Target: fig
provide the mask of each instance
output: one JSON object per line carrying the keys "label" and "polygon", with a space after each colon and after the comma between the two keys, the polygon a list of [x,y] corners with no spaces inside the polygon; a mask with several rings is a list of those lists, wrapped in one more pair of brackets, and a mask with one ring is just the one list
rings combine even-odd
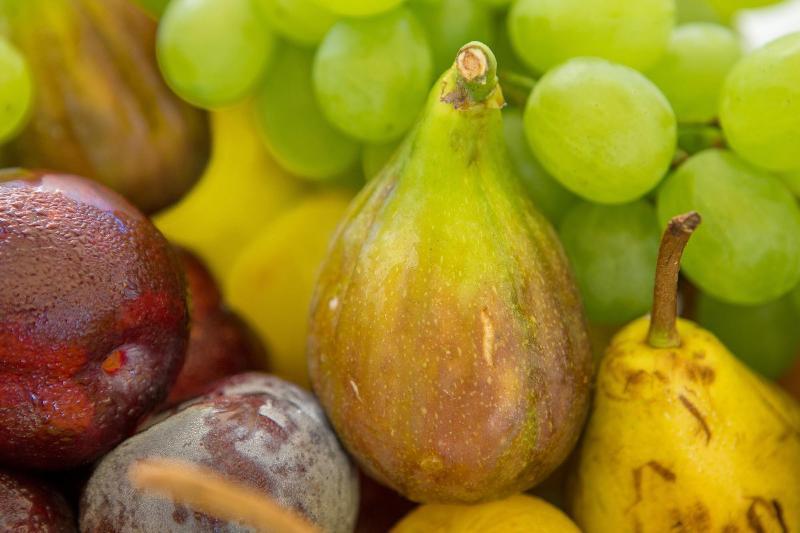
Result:
{"label": "fig", "polygon": [[177,98],[168,88],[160,76],[155,57],[155,22],[130,0],[11,0],[0,3],[0,24],[4,24],[9,38],[27,58],[36,89],[31,118],[28,124],[8,147],[5,163],[33,168],[44,168],[81,175],[98,181],[121,193],[147,214],[176,202],[195,183],[207,161],[209,138],[205,115]]}
{"label": "fig", "polygon": [[266,361],[266,355],[258,338],[241,318],[226,307],[216,282],[202,261],[187,250],[178,247],[177,251],[185,272],[189,297],[190,335],[185,361],[167,400],[167,404],[176,404],[204,392],[208,385],[224,377],[252,369]]}
{"label": "fig", "polygon": [[131,486],[127,474],[132,465],[145,458],[169,458],[206,468],[231,481],[263,492],[280,505],[305,517],[325,532],[351,532],[355,523],[358,501],[358,482],[356,470],[341,447],[313,396],[298,387],[273,376],[255,373],[246,373],[223,379],[204,396],[182,404],[170,416],[152,422],[142,431],[124,442],[100,461],[87,486],[81,501],[80,526],[83,532],[122,532],[145,531],[180,532],[218,532],[243,531],[241,527],[193,510],[150,493],[136,490]]}
{"label": "fig", "polygon": [[65,499],[55,490],[37,479],[24,475],[0,470],[0,531],[22,533],[66,533],[77,532],[73,515]]}
{"label": "fig", "polygon": [[419,124],[376,178],[354,200],[340,226],[321,272],[312,305],[308,349],[311,384],[344,444],[368,474],[412,500],[423,502],[471,502],[494,499],[530,488],[562,462],[574,446],[586,414],[592,361],[580,298],[564,252],[552,227],[532,204],[510,162],[503,137],[501,88],[497,85],[495,57],[484,44],[473,42],[460,49],[455,63],[434,86]]}
{"label": "fig", "polygon": [[119,195],[97,183],[79,177],[14,170],[0,175],[0,306],[0,462],[18,467],[63,469],[93,461],[134,430],[138,420],[163,401],[182,364],[188,338],[186,297],[182,273],[172,248],[147,218]]}

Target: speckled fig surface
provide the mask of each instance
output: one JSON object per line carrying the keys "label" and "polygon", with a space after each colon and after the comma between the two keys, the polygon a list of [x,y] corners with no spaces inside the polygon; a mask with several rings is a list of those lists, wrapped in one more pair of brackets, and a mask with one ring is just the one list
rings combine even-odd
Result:
{"label": "speckled fig surface", "polygon": [[0,462],[19,468],[65,468],[93,461],[133,431],[139,420],[163,400],[182,363],[188,336],[185,291],[181,269],[169,244],[146,218],[120,196],[98,184],[77,177],[19,171],[0,174],[0,302]]}
{"label": "speckled fig surface", "polygon": [[73,514],[64,498],[56,491],[39,480],[22,474],[0,470],[0,531],[19,533],[71,533],[77,531],[76,525]]}
{"label": "speckled fig surface", "polygon": [[258,368],[256,364],[267,360],[264,348],[257,336],[237,314],[228,309],[223,300],[218,285],[202,261],[186,249],[178,248],[177,252],[184,270],[187,286],[190,316],[190,336],[184,364],[166,402],[173,405],[204,392],[208,385],[223,377]]}
{"label": "speckled fig surface", "polygon": [[298,387],[273,376],[256,373],[247,373],[223,379],[207,394],[183,404],[172,413],[154,419],[139,433],[124,442],[100,461],[82,496],[80,519],[81,532],[117,532],[156,531],[164,533],[181,532],[227,532],[250,531],[243,526],[225,522],[194,511],[182,505],[134,489],[127,480],[127,470],[134,461],[147,457],[168,457],[192,462],[211,469],[230,479],[264,491],[280,504],[305,516],[326,532],[350,532],[355,524],[358,502],[358,483],[356,470],[341,447],[313,396]]}
{"label": "speckled fig surface", "polygon": [[[310,375],[314,389],[343,442],[367,473],[411,499],[423,502],[469,502],[494,499],[530,488],[563,461],[575,444],[587,412],[591,359],[581,304],[564,252],[551,226],[530,202],[510,164],[503,139],[500,87],[492,86],[473,99],[452,67],[435,85],[419,123],[384,169],[355,199],[335,238],[318,282],[312,309],[308,348]],[[462,63],[468,68],[487,64],[473,57]]]}

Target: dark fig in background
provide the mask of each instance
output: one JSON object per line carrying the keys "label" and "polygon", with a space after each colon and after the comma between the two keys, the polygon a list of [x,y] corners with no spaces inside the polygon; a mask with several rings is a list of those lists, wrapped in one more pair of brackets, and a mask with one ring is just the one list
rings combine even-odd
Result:
{"label": "dark fig in background", "polygon": [[504,101],[495,76],[494,56],[482,43],[471,43],[460,50],[456,63],[434,86],[419,124],[378,176],[356,197],[337,233],[320,276],[312,308],[308,353],[312,384],[341,439],[368,474],[412,500],[426,502],[472,502],[498,498],[529,488],[546,477],[572,450],[586,415],[592,359],[579,296],[565,256],[552,227],[531,203],[509,161],[504,140],[501,110]]}
{"label": "dark fig in background", "polygon": [[76,522],[72,512],[63,496],[40,480],[22,474],[0,470],[0,531],[19,533],[68,533],[77,532]]}
{"label": "dark fig in background", "polygon": [[5,152],[5,165],[48,169],[85,176],[101,182],[122,194],[147,214],[176,202],[193,184],[205,167],[209,146],[209,136],[205,115],[177,98],[163,82],[156,63],[154,48],[156,23],[130,0],[7,0],[0,3],[0,27],[27,58],[35,85],[35,100],[31,118],[27,126]]}
{"label": "dark fig in background", "polygon": [[188,336],[188,316],[182,270],[172,248],[147,218],[116,193],[92,181],[72,176],[10,171],[0,174],[0,463],[19,468],[64,469],[93,461],[132,432],[140,419],[162,403],[183,362]]}
{"label": "dark fig in background", "polygon": [[186,276],[190,316],[190,336],[184,364],[167,400],[168,404],[175,404],[204,392],[208,385],[224,377],[257,368],[267,359],[263,346],[257,336],[240,317],[225,306],[217,283],[200,259],[186,249],[176,248]]}

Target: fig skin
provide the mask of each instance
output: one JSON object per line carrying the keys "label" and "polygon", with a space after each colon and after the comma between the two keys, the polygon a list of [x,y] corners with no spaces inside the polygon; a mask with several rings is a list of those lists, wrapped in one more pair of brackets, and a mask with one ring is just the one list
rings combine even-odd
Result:
{"label": "fig skin", "polygon": [[183,362],[188,336],[188,316],[183,276],[174,251],[152,224],[122,197],[96,183],[74,176],[18,171],[0,174],[0,279],[6,281],[0,285],[0,463],[34,469],[65,469],[93,461],[131,433],[140,419],[163,401]]}
{"label": "fig skin", "polygon": [[40,481],[25,475],[0,470],[0,531],[23,533],[68,533],[77,532],[76,522],[66,500],[56,491]]}
{"label": "fig skin", "polygon": [[139,433],[124,442],[100,461],[82,497],[80,519],[81,532],[114,532],[157,531],[165,533],[192,532],[228,532],[251,531],[245,527],[210,517],[165,498],[133,489],[128,482],[127,472],[133,462],[146,457],[167,457],[195,463],[208,468],[229,479],[266,492],[278,503],[303,515],[326,532],[348,532],[354,529],[358,502],[358,482],[356,469],[342,449],[314,397],[298,387],[273,376],[256,373],[246,373],[223,379],[207,394],[183,404],[170,414],[154,419]]}
{"label": "fig skin", "polygon": [[311,384],[346,447],[370,476],[417,502],[468,503],[494,499],[531,488],[563,461],[575,444],[587,412],[592,361],[581,302],[566,257],[552,227],[532,205],[510,165],[503,137],[500,90],[496,87],[483,101],[472,102],[460,92],[454,67],[435,84],[420,122],[383,170],[355,199],[337,232],[320,275],[312,305],[308,349]]}
{"label": "fig skin", "polygon": [[224,377],[256,369],[257,363],[266,361],[267,357],[260,341],[243,320],[225,306],[218,285],[202,261],[186,249],[175,248],[184,269],[189,297],[190,327],[189,343],[184,364],[168,396],[167,404],[174,405],[203,393],[210,384]]}
{"label": "fig skin", "polygon": [[199,177],[208,159],[210,139],[206,115],[182,101],[167,87],[158,70],[155,53],[156,22],[130,0],[10,0],[0,5],[0,24],[7,23],[8,37],[23,53],[28,61],[36,88],[31,120],[16,139],[5,147],[4,165],[53,169],[94,179],[119,192],[146,213],[153,213],[175,202],[187,192]]}

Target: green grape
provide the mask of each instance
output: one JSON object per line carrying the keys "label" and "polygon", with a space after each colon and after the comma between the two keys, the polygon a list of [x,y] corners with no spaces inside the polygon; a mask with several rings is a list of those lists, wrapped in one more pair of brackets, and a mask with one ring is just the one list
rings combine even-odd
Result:
{"label": "green grape", "polygon": [[678,146],[689,155],[693,155],[698,152],[711,148],[720,148],[724,146],[724,137],[721,130],[717,127],[712,125],[696,124],[680,124],[678,128]]}
{"label": "green grape", "polygon": [[800,284],[794,288],[790,293],[790,297],[793,304],[796,312],[800,315]]}
{"label": "green grape", "polygon": [[508,17],[508,26],[512,44],[523,61],[536,71],[543,72],[571,58],[581,56],[596,56],[639,69],[646,69],[655,63],[665,51],[674,22],[675,0],[518,0],[513,4]]}
{"label": "green grape", "polygon": [[408,9],[401,8],[369,19],[349,19],[340,21],[333,26],[318,48],[313,71],[313,79],[317,98],[328,120],[347,134],[369,143],[383,143],[398,139],[414,123],[428,93],[432,74],[432,56],[421,26]]}
{"label": "green grape", "polygon": [[740,58],[742,54],[741,44],[737,36],[732,30],[716,24],[706,23],[693,23],[677,27],[673,32],[666,53],[653,68],[647,72],[647,76],[660,88],[671,104],[679,122],[709,122],[717,116],[721,89],[727,74]]}
{"label": "green grape", "polygon": [[723,22],[720,16],[709,3],[708,0],[676,0],[676,5],[677,23],[680,24],[695,22],[706,22],[721,23]]}
{"label": "green grape", "polygon": [[652,82],[631,68],[594,58],[576,58],[547,73],[536,85],[528,100],[524,115],[525,131],[534,153],[551,175],[572,191],[590,200],[601,203],[624,203],[641,197],[661,180],[670,165],[676,145],[676,120],[669,103]]}
{"label": "green grape", "polygon": [[285,43],[280,45],[262,87],[257,91],[258,116],[267,146],[271,154],[283,168],[299,176],[314,179],[325,179],[340,175],[355,165],[359,154],[359,145],[329,124],[322,113],[314,95],[311,77],[314,52]]}
{"label": "green grape", "polygon": [[507,28],[507,14],[502,11],[494,13],[492,24],[491,40],[487,42],[497,59],[498,67],[502,73],[510,71],[515,73],[522,74],[529,72],[530,68],[525,64],[521,60],[513,48]]}
{"label": "green grape", "polygon": [[207,108],[219,107],[236,102],[248,94],[259,80],[273,49],[274,39],[250,0],[172,0],[160,22],[157,40],[158,60],[165,78],[175,92],[190,103]]}
{"label": "green grape", "polygon": [[720,110],[720,119],[727,138],[732,148],[745,159],[761,167],[775,171],[791,171],[800,168],[800,151],[797,146],[800,135],[800,31],[774,41],[744,57],[730,73],[722,91]]}
{"label": "green grape", "polygon": [[33,99],[32,80],[26,60],[18,50],[4,39],[0,38],[0,143],[13,137],[24,125],[29,115]]}
{"label": "green grape", "polygon": [[722,18],[727,20],[738,11],[744,9],[750,9],[764,7],[782,2],[783,0],[708,0],[708,2],[713,8]]}
{"label": "green grape", "polygon": [[653,286],[660,236],[660,230],[655,210],[647,201],[640,200],[629,204],[609,206],[580,202],[567,212],[559,227],[559,235],[573,268],[589,320],[606,324],[621,324],[647,313],[652,304]]}
{"label": "green grape", "polygon": [[460,47],[471,41],[490,42],[492,31],[492,15],[488,7],[475,0],[442,0],[435,4],[423,0],[411,4],[411,9],[424,28],[433,54],[435,73],[440,74],[451,66]]}
{"label": "green grape", "polygon": [[552,223],[557,224],[572,205],[578,201],[578,197],[566,189],[546,172],[532,152],[525,138],[523,118],[521,109],[515,108],[508,108],[503,111],[503,121],[506,144],[512,163],[536,206]]}
{"label": "green grape", "polygon": [[271,28],[287,39],[299,44],[312,45],[319,43],[326,33],[339,17],[323,8],[313,0],[255,0],[261,11]]}
{"label": "green grape", "polygon": [[762,305],[750,306],[731,305],[701,293],[697,302],[697,321],[713,333],[739,358],[752,368],[768,378],[778,378],[791,366],[800,345],[800,328],[796,327],[800,319],[800,314],[794,306],[790,295]]}
{"label": "green grape", "polygon": [[155,18],[160,18],[169,3],[169,0],[136,0],[139,5]]}
{"label": "green grape", "polygon": [[405,0],[315,0],[313,1],[328,11],[341,15],[351,17],[366,17],[386,12],[402,4]]}
{"label": "green grape", "polygon": [[362,167],[364,176],[367,181],[375,177],[383,168],[390,159],[397,149],[400,143],[396,142],[381,144],[368,144],[363,146],[362,153]]}
{"label": "green grape", "polygon": [[659,219],[664,226],[673,215],[694,210],[702,215],[703,223],[695,232],[684,253],[682,263],[685,273],[702,290],[717,298],[734,304],[753,305],[764,303],[782,296],[800,282],[800,211],[795,199],[779,179],[747,163],[729,151],[712,149],[701,152],[682,164],[660,187],[657,200]]}
{"label": "green grape", "polygon": [[792,172],[784,173],[779,176],[784,183],[795,196],[800,197],[800,170]]}

